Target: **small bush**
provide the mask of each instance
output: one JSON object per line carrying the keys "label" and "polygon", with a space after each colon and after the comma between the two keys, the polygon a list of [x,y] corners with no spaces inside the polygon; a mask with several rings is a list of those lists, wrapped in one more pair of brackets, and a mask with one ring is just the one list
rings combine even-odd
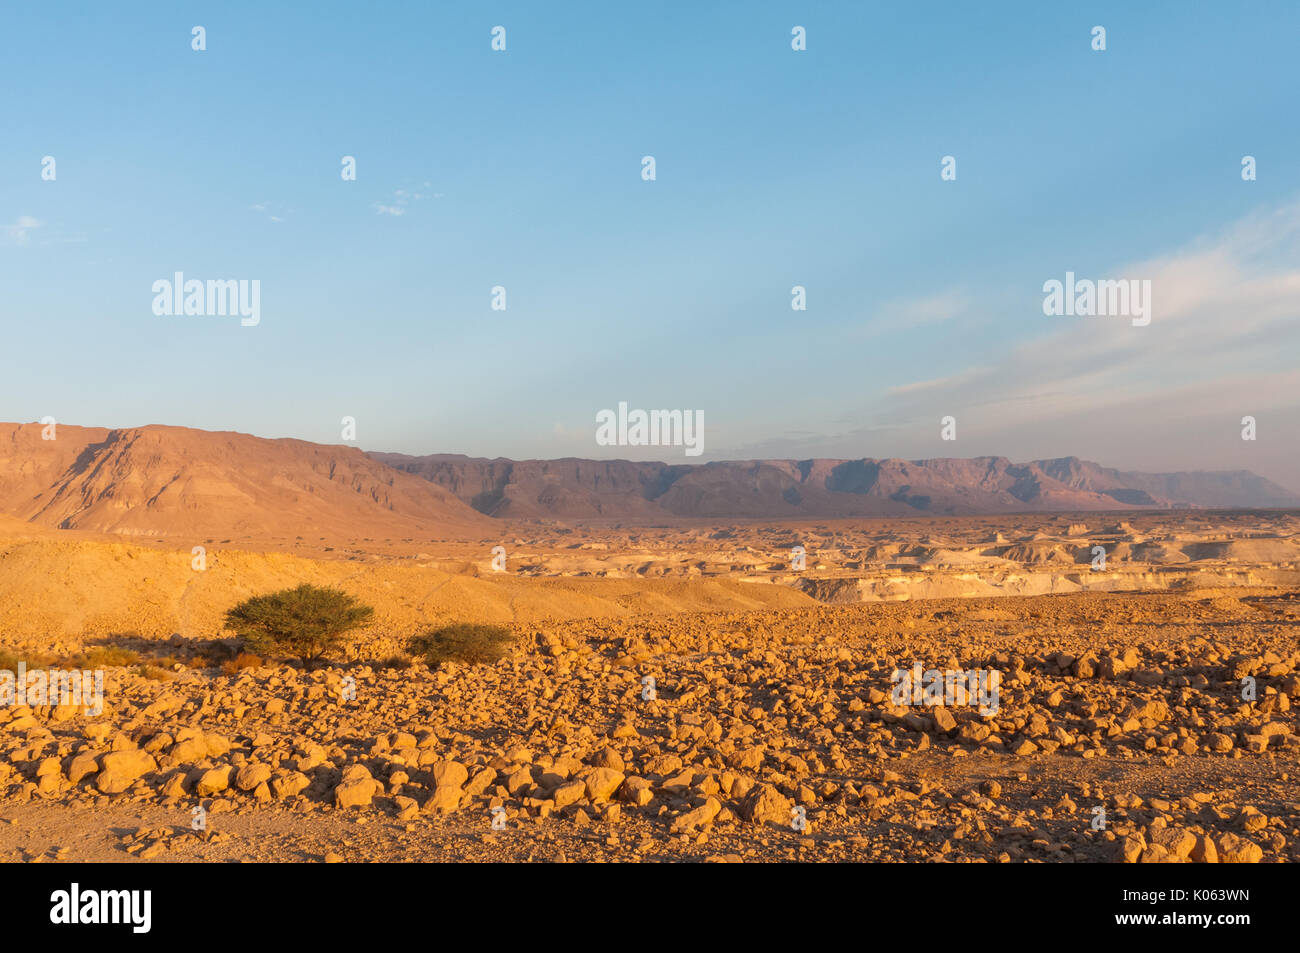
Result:
{"label": "small bush", "polygon": [[167,681],[175,678],[175,673],[167,669],[155,665],[145,664],[137,667],[134,671],[135,674],[148,680]]}
{"label": "small bush", "polygon": [[194,644],[191,648],[192,656],[185,662],[190,668],[218,667],[224,663],[233,659],[239,654],[238,650],[221,640],[213,639]]}
{"label": "small bush", "polygon": [[71,668],[94,670],[110,667],[123,667],[138,664],[140,660],[138,653],[132,650],[115,646],[97,646],[69,656],[60,663]]}
{"label": "small bush", "polygon": [[347,633],[369,622],[373,615],[373,609],[358,602],[355,598],[340,590],[304,584],[297,587],[254,597],[226,612],[226,625],[245,641],[249,647],[263,654],[275,653],[300,658],[309,670],[318,660],[344,644]]}
{"label": "small bush", "polygon": [[412,654],[423,658],[430,668],[436,668],[446,661],[456,661],[468,664],[493,663],[507,656],[515,641],[513,633],[506,627],[471,623],[457,623],[414,636],[409,642],[409,650]]}
{"label": "small bush", "polygon": [[241,652],[233,659],[224,662],[221,666],[221,672],[225,675],[234,675],[245,669],[262,667],[263,659],[255,654]]}
{"label": "small bush", "polygon": [[25,663],[27,669],[36,669],[48,666],[50,660],[41,653],[33,652],[21,652],[0,646],[0,669],[16,673],[20,662]]}

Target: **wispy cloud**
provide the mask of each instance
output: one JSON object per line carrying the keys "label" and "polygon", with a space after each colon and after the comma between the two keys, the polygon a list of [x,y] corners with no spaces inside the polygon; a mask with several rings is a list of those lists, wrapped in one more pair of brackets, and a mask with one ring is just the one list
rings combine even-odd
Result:
{"label": "wispy cloud", "polygon": [[0,232],[8,241],[24,245],[29,243],[31,232],[43,226],[44,223],[30,216],[24,215],[19,217],[14,224],[0,225]]}
{"label": "wispy cloud", "polygon": [[281,223],[285,221],[289,211],[281,203],[271,202],[262,202],[250,206],[250,209],[260,214],[273,223]]}
{"label": "wispy cloud", "polygon": [[385,202],[376,202],[373,206],[377,214],[399,217],[405,215],[412,205],[425,200],[441,198],[443,193],[432,192],[431,183],[425,181],[421,186],[411,189],[404,188],[398,189],[394,192],[392,198]]}
{"label": "wispy cloud", "polygon": [[[967,456],[995,452],[1021,459],[1076,453],[1113,465],[1170,469],[1252,469],[1300,489],[1300,455],[1293,451],[1300,428],[1300,373],[1293,365],[1300,348],[1300,206],[1298,202],[1247,217],[1216,234],[1202,237],[1168,254],[1107,269],[1106,277],[1150,278],[1153,318],[1147,327],[1134,327],[1127,317],[1046,317],[1041,311],[1041,282],[1060,275],[1026,277],[1023,304],[1014,314],[993,314],[954,295],[896,303],[880,311],[924,327],[965,311],[983,323],[1022,321],[1025,336],[999,353],[981,355],[979,363],[956,372],[880,389],[847,431],[810,438],[768,440],[743,448],[748,455],[765,456],[797,448],[801,455]],[[1240,440],[1240,417],[1258,416],[1262,433],[1254,444]],[[939,418],[951,414],[958,419],[958,441],[939,442]]]}
{"label": "wispy cloud", "polygon": [[[1216,380],[1278,368],[1279,355],[1300,353],[1300,203],[1237,223],[1218,239],[1200,240],[1172,254],[1116,268],[1113,274],[1149,277],[1152,284],[1153,320],[1149,327],[1133,327],[1126,318],[1034,316],[1034,321],[1056,322],[1056,327],[1019,345],[992,362],[948,377],[897,387],[887,393],[897,410],[921,412],[939,399],[960,406],[993,403],[1004,404],[1032,398],[1019,412],[1020,418],[1052,419],[1073,411],[1095,413],[1100,407],[1123,407],[1194,383],[1210,389]],[[1034,287],[1027,296],[1026,314],[1042,299]],[[1260,393],[1259,399],[1273,405],[1277,395]]]}
{"label": "wispy cloud", "polygon": [[966,292],[948,291],[925,296],[893,299],[884,303],[868,323],[868,327],[875,329],[913,329],[948,322],[964,315],[970,310],[972,300]]}

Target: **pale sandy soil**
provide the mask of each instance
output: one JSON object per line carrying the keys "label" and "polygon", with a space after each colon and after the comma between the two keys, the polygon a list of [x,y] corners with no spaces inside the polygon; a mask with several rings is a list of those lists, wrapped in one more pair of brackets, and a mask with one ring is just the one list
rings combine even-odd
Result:
{"label": "pale sandy soil", "polygon": [[[130,538],[0,524],[0,644],[63,654],[90,640],[119,636],[209,638],[219,634],[224,610],[250,595],[304,582],[344,587],[377,609],[373,636],[396,645],[421,627],[458,620],[527,624],[581,618],[621,618],[644,614],[812,607],[819,604],[1103,591],[1300,586],[1300,518],[1291,513],[1167,513],[1031,516],[770,523],[649,528],[503,524],[496,538],[433,543],[376,538],[330,545],[297,540],[291,553],[264,551],[269,542]],[[507,551],[506,572],[493,572],[491,550],[499,544]],[[791,568],[794,546],[805,548],[804,570]],[[1105,569],[1093,570],[1095,546],[1106,549]],[[194,569],[193,545],[204,546],[202,572]]]}

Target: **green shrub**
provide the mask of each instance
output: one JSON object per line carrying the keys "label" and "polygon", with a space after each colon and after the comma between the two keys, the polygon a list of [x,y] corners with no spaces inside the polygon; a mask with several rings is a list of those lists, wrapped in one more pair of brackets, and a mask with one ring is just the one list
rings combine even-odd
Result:
{"label": "green shrub", "polygon": [[514,636],[507,627],[472,623],[458,623],[416,635],[410,641],[408,649],[412,654],[423,658],[430,668],[437,668],[442,662],[452,660],[469,664],[493,663],[507,656],[514,642]]}
{"label": "green shrub", "polygon": [[67,657],[59,663],[64,666],[77,669],[96,670],[111,667],[122,667],[137,664],[140,660],[138,653],[130,649],[117,646],[95,646]]}
{"label": "green shrub", "polygon": [[264,655],[271,654],[300,658],[309,670],[323,657],[343,645],[349,632],[369,622],[373,615],[373,609],[358,602],[355,598],[340,590],[303,584],[297,587],[251,598],[226,612],[226,625],[246,642],[247,646]]}

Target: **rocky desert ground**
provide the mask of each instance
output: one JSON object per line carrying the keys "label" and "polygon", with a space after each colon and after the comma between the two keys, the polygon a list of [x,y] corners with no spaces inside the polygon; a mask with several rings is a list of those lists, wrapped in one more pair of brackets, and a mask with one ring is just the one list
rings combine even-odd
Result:
{"label": "rocky desert ground", "polygon": [[[1300,736],[1293,704],[1300,689],[1300,588],[1296,513],[1080,514],[675,526],[504,524],[496,535],[440,544],[364,538],[302,554],[230,549],[207,537],[202,571],[185,541],[116,538],[9,522],[0,551],[0,603],[6,665],[98,664],[105,672],[103,713],[90,717],[79,706],[17,705],[0,709],[0,859],[32,861],[495,860],[1284,862],[1300,859]],[[340,586],[376,608],[375,620],[344,655],[313,671],[272,658],[232,665],[238,647],[221,626],[221,612],[247,595],[303,581]],[[411,630],[455,619],[505,623],[516,639],[509,657],[495,664],[427,666],[401,652]],[[983,712],[972,697],[898,697],[895,672],[996,672],[997,706]],[[493,571],[490,548],[506,548],[505,571]]]}

